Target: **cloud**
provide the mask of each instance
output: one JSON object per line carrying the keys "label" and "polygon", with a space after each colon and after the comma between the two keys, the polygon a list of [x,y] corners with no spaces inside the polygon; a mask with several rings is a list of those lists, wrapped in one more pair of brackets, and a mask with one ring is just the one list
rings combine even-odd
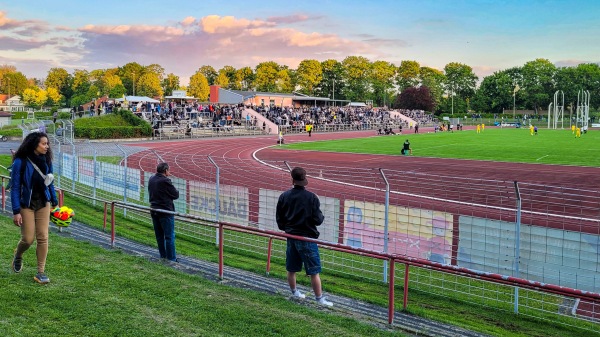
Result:
{"label": "cloud", "polygon": [[259,20],[237,19],[232,16],[226,16],[210,15],[200,19],[200,25],[203,31],[210,34],[228,34],[242,31],[245,29],[268,26],[272,26],[275,24]]}
{"label": "cloud", "polygon": [[272,22],[276,24],[289,24],[308,21],[317,20],[318,20],[324,17],[322,16],[317,16],[309,17],[308,15],[302,14],[293,14],[295,15],[283,16],[275,16],[267,18],[267,22]]}
{"label": "cloud", "polygon": [[87,25],[78,30],[81,32],[98,35],[110,35],[136,37],[141,37],[148,41],[158,42],[170,40],[174,37],[182,36],[185,33],[183,29],[174,27],[153,26],[147,25],[137,25],[133,26],[129,25],[105,26]]}
{"label": "cloud", "polygon": [[182,26],[189,26],[193,25],[196,21],[195,17],[189,16],[185,18],[181,21]]}
{"label": "cloud", "polygon": [[41,47],[46,44],[44,42],[35,42],[37,41],[19,39],[5,36],[0,36],[0,44],[2,50],[25,51]]}

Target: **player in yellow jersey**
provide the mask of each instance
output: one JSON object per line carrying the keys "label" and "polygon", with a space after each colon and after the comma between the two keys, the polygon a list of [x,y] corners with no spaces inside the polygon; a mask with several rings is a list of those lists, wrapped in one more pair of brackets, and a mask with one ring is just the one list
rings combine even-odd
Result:
{"label": "player in yellow jersey", "polygon": [[532,135],[533,137],[534,131],[534,126],[530,124],[529,129],[531,137]]}
{"label": "player in yellow jersey", "polygon": [[476,127],[476,131],[478,135],[481,131],[481,127],[480,124],[477,124]]}
{"label": "player in yellow jersey", "polygon": [[572,125],[571,128],[572,134],[575,134],[575,127],[576,129],[575,125]]}
{"label": "player in yellow jersey", "polygon": [[575,136],[576,138],[580,138],[581,136],[581,130],[578,126],[575,130]]}
{"label": "player in yellow jersey", "polygon": [[481,125],[481,132],[483,132],[485,128],[485,124],[483,122]]}

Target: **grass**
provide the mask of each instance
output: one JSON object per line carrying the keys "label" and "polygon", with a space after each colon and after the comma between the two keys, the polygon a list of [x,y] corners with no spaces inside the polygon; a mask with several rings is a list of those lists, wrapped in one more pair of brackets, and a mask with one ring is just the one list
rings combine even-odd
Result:
{"label": "grass", "polygon": [[600,133],[593,131],[587,133],[576,139],[570,130],[562,130],[540,129],[538,136],[531,136],[528,129],[486,128],[483,133],[477,134],[475,130],[457,131],[450,133],[446,132],[413,134],[404,135],[376,136],[365,138],[295,143],[281,146],[288,149],[337,152],[394,155],[400,155],[400,150],[404,141],[409,138],[413,152],[413,156],[443,158],[452,158],[527,163],[568,165],[600,167],[600,149],[597,145],[600,141]]}
{"label": "grass", "polygon": [[390,336],[399,334],[330,313],[296,304],[283,296],[233,288],[206,280],[139,257],[130,256],[115,250],[107,250],[51,232],[47,269],[51,282],[48,286],[40,286],[33,281],[35,254],[32,248],[24,257],[24,270],[20,275],[9,271],[11,253],[19,237],[18,231],[6,216],[0,220],[1,263],[6,267],[0,269],[0,306],[2,310],[0,329],[4,336],[31,336],[35,335],[74,336],[212,336],[234,335],[257,336],[302,336],[313,335],[316,328],[322,336]]}
{"label": "grass", "polygon": [[[570,336],[593,335],[590,331],[558,324],[556,316],[549,316],[542,320],[513,315],[508,307],[500,310],[496,301],[478,300],[474,302],[472,297],[454,293],[451,298],[431,291],[440,286],[439,282],[447,282],[451,276],[435,272],[432,277],[431,271],[411,267],[411,280],[409,298],[409,313],[496,336]],[[365,279],[352,270],[333,270],[326,267],[322,276],[325,292],[349,297],[386,307],[387,303],[387,285]],[[249,252],[249,247],[242,247],[242,243],[251,240],[247,237],[233,237],[233,233],[225,232],[224,238],[226,243],[225,256],[225,265],[258,273],[264,273],[266,259],[255,246],[261,246],[259,242],[253,242],[253,252]],[[214,229],[205,229],[206,238],[188,231],[184,233],[182,221],[178,220],[178,253],[213,262],[218,261],[218,251],[214,244]],[[150,246],[154,245],[153,232],[150,224],[146,221],[127,219],[117,216],[117,234]],[[76,219],[100,229],[101,207],[94,208],[87,203],[66,195],[65,203],[78,211]],[[508,296],[513,289],[465,278],[461,281],[468,284],[470,289],[487,288],[491,295],[503,292]],[[274,254],[272,261],[271,277],[285,279],[283,254]],[[339,253],[322,252],[323,256],[334,254],[337,259],[356,259],[356,263],[373,263],[364,257],[351,257],[347,254]],[[402,308],[402,288],[399,281],[396,292],[396,309]],[[568,324],[580,324],[588,329],[593,325],[567,318],[563,320]],[[275,239],[274,252],[284,252],[284,243]],[[308,287],[310,283],[308,278],[300,276],[298,282]],[[398,280],[402,279],[402,269],[399,265],[397,274]],[[261,238],[262,247],[266,247],[266,239]],[[195,229],[196,233],[201,233],[203,229]],[[428,287],[426,282],[431,282],[432,287]],[[521,293],[525,296],[526,290]]]}

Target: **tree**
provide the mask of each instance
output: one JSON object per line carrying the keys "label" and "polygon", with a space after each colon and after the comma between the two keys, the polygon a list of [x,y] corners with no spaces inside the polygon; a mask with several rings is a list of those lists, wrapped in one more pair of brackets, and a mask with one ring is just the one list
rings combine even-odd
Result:
{"label": "tree", "polygon": [[54,88],[67,100],[71,98],[72,94],[71,85],[73,80],[71,75],[65,69],[61,68],[51,68],[48,72],[45,82],[45,89]]}
{"label": "tree", "polygon": [[396,76],[396,67],[391,63],[384,61],[374,61],[371,66],[370,78],[374,96],[373,99],[379,107],[391,103],[390,101],[388,89],[392,87],[394,79]]}
{"label": "tree", "polygon": [[152,64],[150,65],[145,67],[144,72],[145,73],[151,73],[156,75],[160,82],[161,81],[165,78],[165,69],[161,66],[157,64]]}
{"label": "tree", "polygon": [[457,111],[466,112],[469,108],[468,103],[475,93],[478,77],[473,72],[471,67],[457,62],[453,62],[446,65],[444,68],[446,78],[445,87],[447,93],[454,97],[451,97],[453,108],[449,109],[452,111]]}
{"label": "tree", "polygon": [[254,83],[254,73],[250,67],[244,67],[237,70],[235,74],[235,80],[232,86],[233,89],[242,90],[249,90],[252,86],[253,81]]}
{"label": "tree", "polygon": [[22,96],[23,103],[28,107],[36,108],[40,108],[47,102],[48,98],[46,91],[41,89],[37,87],[32,87],[30,88],[25,88],[21,96]]}
{"label": "tree", "polygon": [[526,63],[522,68],[523,82],[522,94],[527,105],[535,110],[537,115],[539,109],[548,106],[555,92],[555,85],[554,80],[557,69],[549,60],[540,58]]}
{"label": "tree", "polygon": [[395,104],[394,104],[396,108],[403,109],[433,111],[435,105],[429,88],[425,86],[417,87],[409,87],[404,90],[401,94],[397,96]]}
{"label": "tree", "polygon": [[231,88],[235,82],[236,78],[236,70],[233,66],[225,65],[224,67],[219,70],[219,75],[224,74],[227,78],[227,86],[223,87],[230,88]]}
{"label": "tree", "polygon": [[409,87],[415,87],[419,84],[420,72],[421,69],[419,63],[416,61],[402,61],[398,69],[396,79],[396,83],[400,92]]}
{"label": "tree", "polygon": [[364,101],[367,97],[367,81],[371,66],[370,62],[367,58],[360,56],[348,56],[341,62],[344,70],[343,75],[343,81],[345,82],[344,93],[345,97],[353,101]]}
{"label": "tree", "polygon": [[434,104],[434,108],[436,111],[440,105],[441,107],[444,91],[444,85],[446,78],[444,74],[439,70],[428,67],[421,67],[419,72],[421,80],[421,85],[429,88]]}
{"label": "tree", "polygon": [[21,95],[25,89],[29,86],[27,78],[20,72],[9,72],[3,74],[2,79],[2,92],[5,93],[10,94],[10,96]]}
{"label": "tree", "polygon": [[218,74],[212,66],[207,65],[203,65],[203,66],[199,68],[199,72],[204,75],[204,76],[207,80],[209,85],[213,85]]}
{"label": "tree", "polygon": [[74,95],[86,95],[91,85],[89,77],[89,73],[85,70],[75,70],[73,77],[72,87],[71,88]]}
{"label": "tree", "polygon": [[162,86],[165,96],[171,96],[173,93],[173,91],[178,89],[180,85],[180,78],[172,73],[169,73],[166,77],[162,82]]}
{"label": "tree", "polygon": [[501,114],[506,109],[513,108],[513,98],[515,83],[515,79],[511,72],[505,70],[496,72],[491,75],[484,77],[472,101],[472,107],[477,111]]}
{"label": "tree", "polygon": [[136,90],[134,90],[134,84],[145,72],[145,67],[135,62],[130,62],[123,66],[124,67],[119,68],[118,75],[121,79],[122,83],[127,90],[127,92],[132,94],[135,92],[137,95],[137,82],[136,85]]}
{"label": "tree", "polygon": [[47,102],[45,102],[46,105],[55,106],[59,104],[61,100],[62,96],[61,95],[57,89],[53,87],[51,87],[46,89],[47,97]]}
{"label": "tree", "polygon": [[266,92],[275,92],[277,88],[276,82],[279,78],[279,74],[280,66],[276,63],[272,61],[264,62],[257,65],[255,73],[256,75],[254,84],[256,88],[256,90]]}
{"label": "tree", "polygon": [[199,70],[195,74],[190,77],[189,85],[187,91],[188,95],[195,97],[202,101],[207,101],[209,96],[210,90],[209,86],[208,81],[204,75]]}
{"label": "tree", "polygon": [[228,88],[229,84],[229,80],[226,74],[224,73],[219,73],[219,74],[215,80],[215,82],[214,84],[224,88]]}
{"label": "tree", "polygon": [[327,97],[334,99],[342,99],[346,98],[343,94],[344,88],[344,80],[343,82],[344,70],[342,64],[338,61],[333,59],[329,59],[321,62],[321,66],[323,74],[321,82],[316,87],[314,91],[316,96]]}
{"label": "tree", "polygon": [[158,76],[154,73],[149,72],[142,75],[136,83],[136,95],[140,96],[155,97],[162,97],[163,93]]}
{"label": "tree", "polygon": [[283,69],[278,72],[278,78],[276,82],[276,91],[279,92],[286,93],[290,93],[293,91],[294,87],[292,79],[291,72],[289,69]]}
{"label": "tree", "polygon": [[314,90],[316,86],[320,83],[323,77],[323,73],[321,65],[318,60],[302,60],[299,65],[296,72],[298,81],[298,85],[300,86],[300,92],[305,94],[314,95]]}

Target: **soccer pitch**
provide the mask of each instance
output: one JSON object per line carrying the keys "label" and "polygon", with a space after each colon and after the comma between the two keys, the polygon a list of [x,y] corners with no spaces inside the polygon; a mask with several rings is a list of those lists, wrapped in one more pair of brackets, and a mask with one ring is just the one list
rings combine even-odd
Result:
{"label": "soccer pitch", "polygon": [[471,130],[448,132],[426,132],[418,134],[386,135],[374,136],[365,138],[295,143],[284,146],[290,149],[353,153],[399,155],[403,144],[406,139],[410,140],[413,156],[424,157],[452,158],[509,162],[585,166],[600,167],[600,132],[594,130],[581,135],[578,139],[570,130],[564,129],[553,130],[545,129],[540,129],[537,135],[531,136],[528,128],[487,128],[478,135],[475,130]]}

